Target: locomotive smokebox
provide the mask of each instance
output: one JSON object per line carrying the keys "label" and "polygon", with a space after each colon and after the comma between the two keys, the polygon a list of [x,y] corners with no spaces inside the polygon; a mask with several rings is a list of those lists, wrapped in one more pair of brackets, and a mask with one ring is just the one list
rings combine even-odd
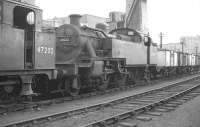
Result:
{"label": "locomotive smokebox", "polygon": [[78,14],[73,14],[69,16],[70,18],[70,24],[75,25],[80,27],[81,26],[80,21],[80,20],[82,16]]}

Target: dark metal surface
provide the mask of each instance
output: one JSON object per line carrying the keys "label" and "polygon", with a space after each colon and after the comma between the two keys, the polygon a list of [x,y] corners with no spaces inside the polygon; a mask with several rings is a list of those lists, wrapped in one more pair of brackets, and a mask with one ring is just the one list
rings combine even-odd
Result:
{"label": "dark metal surface", "polygon": [[[37,8],[32,8],[32,5],[28,5],[16,2],[4,0],[2,1],[3,5],[3,13],[2,24],[0,24],[0,38],[1,36],[0,45],[0,75],[8,75],[12,75],[15,73],[19,72],[19,76],[21,72],[21,74],[30,73],[34,74],[33,71],[26,71],[24,63],[25,63],[25,39],[25,31],[24,29],[20,29],[14,26],[13,21],[14,23],[14,15],[13,11],[16,6],[29,9],[31,8],[35,12],[37,17],[36,16],[37,21],[35,23],[36,29],[37,31],[39,26],[40,28],[42,19],[40,19],[41,14],[41,10]],[[46,72],[42,70],[49,70],[48,74],[49,73],[52,73],[52,69],[54,69],[55,63],[54,65],[55,53],[55,35],[52,33],[48,33],[38,32],[36,31],[36,36],[33,37],[35,41],[34,43],[34,47],[33,56],[35,56],[34,60],[35,60],[33,69],[39,69],[34,71],[38,72],[39,74],[38,70],[42,69],[41,70],[41,72]],[[43,51],[39,52],[38,51],[40,47],[44,47]]]}

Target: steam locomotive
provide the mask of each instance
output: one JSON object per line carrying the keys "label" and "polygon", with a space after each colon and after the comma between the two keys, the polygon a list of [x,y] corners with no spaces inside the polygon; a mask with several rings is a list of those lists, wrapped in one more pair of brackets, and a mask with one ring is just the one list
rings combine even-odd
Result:
{"label": "steam locomotive", "polygon": [[120,87],[128,84],[128,82],[136,82],[142,80],[148,81],[155,78],[172,75],[199,71],[199,56],[185,53],[159,49],[151,43],[151,38],[132,29],[125,28],[115,29],[108,34],[100,30],[91,28],[84,26],[80,26],[80,15],[70,15],[71,24],[66,24],[54,29],[43,29],[42,24],[42,10],[35,6],[30,4],[18,2],[11,0],[2,0],[0,3],[0,73],[0,99],[1,101],[23,96],[30,97],[36,94],[41,94],[46,95],[56,93],[68,94],[72,96],[75,96],[80,93],[80,90],[86,89],[105,90],[111,87]]}
{"label": "steam locomotive", "polygon": [[31,96],[38,92],[46,93],[46,91],[43,91],[48,85],[49,80],[56,78],[55,73],[55,33],[47,31],[42,31],[42,11],[37,7],[27,3],[24,3],[11,0],[1,0],[0,3],[0,101],[15,98],[20,95],[23,96]]}
{"label": "steam locomotive", "polygon": [[[111,86],[117,87],[125,85],[126,79],[131,77],[128,70],[133,70],[130,72],[137,73],[132,75],[137,75],[137,78],[141,78],[146,67],[147,61],[147,48],[142,44],[143,40],[142,36],[138,32],[134,30],[128,29],[120,29],[113,31],[109,35],[105,33],[100,30],[80,26],[80,15],[70,15],[71,24],[66,24],[57,28],[56,33],[56,67],[59,73],[58,74],[60,78],[64,80],[62,84],[66,87],[66,89],[71,95],[75,95],[79,93],[80,89],[88,88],[93,89],[104,90]],[[151,47],[151,54],[150,59],[152,59],[149,65],[150,68],[155,68],[156,66],[154,56],[156,52],[156,47]],[[116,36],[117,38],[109,37],[111,35]],[[125,38],[131,40],[127,41],[122,39]],[[133,48],[137,53],[137,54],[133,52]],[[130,34],[127,37],[126,34]]]}

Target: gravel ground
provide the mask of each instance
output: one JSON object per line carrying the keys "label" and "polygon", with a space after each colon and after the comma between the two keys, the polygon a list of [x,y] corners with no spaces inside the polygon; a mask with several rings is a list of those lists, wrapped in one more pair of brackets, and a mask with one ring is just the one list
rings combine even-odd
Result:
{"label": "gravel ground", "polygon": [[188,102],[181,105],[175,110],[171,112],[165,113],[163,113],[163,115],[159,117],[155,116],[156,117],[151,117],[154,119],[148,122],[135,121],[131,120],[127,120],[127,122],[137,123],[138,127],[200,127],[200,96],[199,96]]}
{"label": "gravel ground", "polygon": [[57,121],[44,124],[40,125],[41,126],[36,125],[35,127],[37,126],[38,127],[79,127],[83,125],[86,125],[95,121],[99,121],[97,120],[102,119],[109,116],[113,116],[119,113],[122,113],[126,110],[120,109],[116,109],[108,108],[102,111],[92,112],[88,113],[90,114],[84,115],[85,114],[81,115],[73,116],[73,117],[65,119],[66,120],[61,120]]}

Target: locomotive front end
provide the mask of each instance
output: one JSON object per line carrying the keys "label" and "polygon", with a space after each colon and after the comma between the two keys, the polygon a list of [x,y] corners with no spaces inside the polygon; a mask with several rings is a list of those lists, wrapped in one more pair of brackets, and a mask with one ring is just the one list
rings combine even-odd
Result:
{"label": "locomotive front end", "polygon": [[102,30],[95,29],[80,25],[80,21],[81,15],[70,15],[70,24],[66,24],[59,27],[56,31],[56,67],[58,71],[58,76],[61,80],[63,85],[62,88],[66,88],[66,91],[72,95],[77,94],[80,89],[97,88],[95,89],[105,90],[107,87],[111,78],[110,79],[110,75],[117,73],[121,73],[120,68],[125,65],[125,59],[121,58],[114,58],[110,57],[111,50],[109,46],[111,42],[111,38],[109,38]]}
{"label": "locomotive front end", "polygon": [[81,53],[81,52],[84,47],[84,42],[80,39],[82,39],[81,37],[82,33],[80,29],[76,26],[70,24],[66,24],[61,26],[56,30],[56,62],[59,63],[72,63],[76,61]]}

